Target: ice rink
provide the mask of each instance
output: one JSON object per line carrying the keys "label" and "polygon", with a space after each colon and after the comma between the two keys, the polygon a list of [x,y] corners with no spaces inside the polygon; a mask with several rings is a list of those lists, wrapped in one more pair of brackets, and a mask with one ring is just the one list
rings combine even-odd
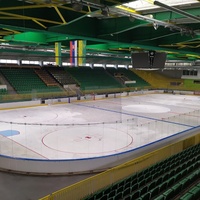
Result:
{"label": "ice rink", "polygon": [[77,101],[72,103],[52,104],[26,108],[4,109],[0,110],[0,154],[6,156],[18,158],[43,159],[47,160],[62,159],[77,159],[98,157],[116,154],[134,149],[176,134],[180,134],[185,131],[190,130],[200,125],[200,96],[164,94],[148,94],[144,95],[137,95],[113,98],[105,98],[101,100]]}

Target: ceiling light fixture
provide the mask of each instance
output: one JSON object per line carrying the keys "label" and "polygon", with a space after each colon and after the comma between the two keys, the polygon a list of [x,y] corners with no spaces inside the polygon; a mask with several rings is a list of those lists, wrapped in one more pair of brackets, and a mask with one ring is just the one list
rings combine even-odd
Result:
{"label": "ceiling light fixture", "polygon": [[101,14],[104,16],[108,17],[109,15],[109,11],[108,7],[103,8],[101,10]]}
{"label": "ceiling light fixture", "polygon": [[73,10],[77,11],[78,12],[82,11],[83,5],[81,0],[80,1],[76,0],[72,1],[71,0]]}
{"label": "ceiling light fixture", "polygon": [[153,22],[153,26],[156,31],[158,28],[158,24],[155,22]]}
{"label": "ceiling light fixture", "polygon": [[132,22],[136,21],[135,20],[135,19],[131,14],[129,17],[129,21]]}

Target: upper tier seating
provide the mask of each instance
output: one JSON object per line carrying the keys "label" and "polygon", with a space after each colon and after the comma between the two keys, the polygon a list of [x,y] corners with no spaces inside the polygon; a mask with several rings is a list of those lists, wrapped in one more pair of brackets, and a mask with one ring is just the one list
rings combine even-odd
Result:
{"label": "upper tier seating", "polygon": [[146,80],[149,84],[155,88],[161,88],[159,89],[168,88],[176,88],[183,89],[183,79],[170,78],[166,76],[165,76],[157,71],[153,71],[137,70],[132,69],[131,71],[132,71],[142,78]]}
{"label": "upper tier seating", "polygon": [[47,86],[58,86],[58,84],[54,78],[43,68],[37,68],[33,70],[35,71],[35,72],[42,80]]}
{"label": "upper tier seating", "polygon": [[107,73],[105,69],[101,67],[99,68],[96,67],[93,69],[89,67],[81,67],[75,68],[75,67],[73,68],[66,68],[66,69],[79,83],[82,90],[104,89],[113,88],[122,88],[123,86],[110,75]]}
{"label": "upper tier seating", "polygon": [[36,92],[40,93],[45,92],[60,92],[61,90],[59,87],[55,86],[47,86],[39,77],[36,73],[35,73],[33,68],[0,68],[0,70],[1,72],[11,85],[16,91],[18,93],[27,93]]}
{"label": "upper tier seating", "polygon": [[76,84],[76,82],[70,74],[66,72],[64,68],[62,67],[45,67],[46,70],[59,82],[62,86],[72,84]]}
{"label": "upper tier seating", "polygon": [[110,73],[116,78],[124,84],[125,84],[125,81],[135,81],[135,83],[127,83],[126,85],[130,87],[141,87],[150,86],[150,84],[143,79],[137,75],[132,71],[124,68],[107,68],[106,70]]}

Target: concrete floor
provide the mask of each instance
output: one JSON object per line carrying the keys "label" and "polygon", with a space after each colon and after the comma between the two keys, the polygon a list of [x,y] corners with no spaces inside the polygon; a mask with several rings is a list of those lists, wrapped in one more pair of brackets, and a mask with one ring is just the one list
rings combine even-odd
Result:
{"label": "concrete floor", "polygon": [[[82,101],[69,104],[51,105],[39,107],[19,109],[5,110],[0,110],[0,129],[0,153],[4,155],[26,158],[55,159],[71,159],[91,157],[95,157],[113,154],[132,149],[186,130],[196,127],[200,125],[200,96],[161,94],[146,94],[148,95],[133,96],[118,98],[108,98],[103,100],[99,100],[83,102]],[[24,200],[37,199],[54,191],[90,176],[90,175],[50,177],[37,177],[13,174],[0,172],[0,192],[2,200],[8,200],[15,199]],[[16,132],[10,132],[7,130],[15,130]]]}
{"label": "concrete floor", "polygon": [[45,196],[53,192],[80,181],[89,177],[93,175],[84,175],[62,176],[50,177],[35,176],[31,176],[25,175],[15,174],[4,172],[0,172],[0,199],[3,200],[36,200]]}

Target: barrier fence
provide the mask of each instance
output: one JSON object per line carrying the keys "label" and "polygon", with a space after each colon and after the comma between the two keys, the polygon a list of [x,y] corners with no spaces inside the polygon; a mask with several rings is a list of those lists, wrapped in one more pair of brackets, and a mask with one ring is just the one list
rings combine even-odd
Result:
{"label": "barrier fence", "polygon": [[187,148],[195,145],[200,143],[200,134],[190,137],[170,145],[166,146],[155,151],[149,153],[118,166],[99,174],[86,179],[70,186],[57,191],[42,198],[39,200],[61,200],[68,199],[79,200],[85,197],[118,181],[150,166],[175,154],[176,154]]}

